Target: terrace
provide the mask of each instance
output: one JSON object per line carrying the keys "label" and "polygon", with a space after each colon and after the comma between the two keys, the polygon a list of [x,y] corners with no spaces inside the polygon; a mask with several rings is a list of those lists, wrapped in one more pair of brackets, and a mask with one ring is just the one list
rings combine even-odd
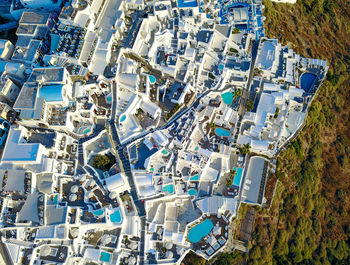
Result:
{"label": "terrace", "polygon": [[36,130],[29,130],[27,141],[29,143],[39,143],[45,146],[45,147],[50,148],[54,145],[54,140],[56,136],[56,133],[53,131],[47,131],[49,130],[44,131]]}
{"label": "terrace", "polygon": [[97,246],[97,245],[101,238],[103,234],[103,232],[101,231],[90,231],[86,233],[85,239],[87,240],[87,244]]}
{"label": "terrace", "polygon": [[111,144],[110,144],[108,136],[106,132],[103,132],[98,139],[95,140],[85,147],[86,153],[89,154],[95,154],[99,153],[103,151],[111,148]]}
{"label": "terrace", "polygon": [[117,249],[118,242],[119,236],[120,238],[121,229],[119,228],[111,230],[105,230],[102,235],[97,242],[97,245],[115,249],[116,247]]}
{"label": "terrace", "polygon": [[77,59],[79,58],[84,42],[84,38],[86,33],[86,29],[61,24],[53,30],[54,34],[59,35],[60,37],[58,41],[59,42],[55,45],[51,47],[51,52],[54,52],[59,53],[63,52],[69,56],[70,57],[74,57]]}
{"label": "terrace", "polygon": [[[15,226],[16,220],[18,214],[21,210],[24,204],[24,200],[22,199],[20,200],[12,200],[12,207],[10,208],[7,207],[3,209],[2,215],[2,219],[4,227],[10,227]],[[3,200],[1,200],[1,206],[3,206]]]}
{"label": "terrace", "polygon": [[183,204],[179,211],[178,215],[177,220],[180,224],[179,229],[180,232],[185,232],[185,231],[187,224],[192,222],[200,217],[200,213],[199,209],[195,209],[191,200],[185,200]]}
{"label": "terrace", "polygon": [[158,151],[158,149],[154,147],[151,149],[150,149],[143,143],[142,143],[137,146],[137,161],[134,162],[134,168],[137,169],[145,169],[145,167],[144,165],[147,158],[148,158],[156,152]]}
{"label": "terrace", "polygon": [[26,193],[30,193],[31,192],[32,182],[32,173],[28,172],[25,173],[24,186],[24,190]]}
{"label": "terrace", "polygon": [[78,181],[74,181],[76,182],[72,182],[64,183],[62,186],[63,190],[62,191],[62,197],[63,195],[62,201],[63,201],[67,202],[69,206],[83,207],[87,206],[86,205],[84,201],[84,189],[80,186],[80,182]]}
{"label": "terrace", "polygon": [[126,235],[124,235],[121,244],[122,242],[122,247],[124,248],[132,251],[136,251],[138,248],[139,243],[140,239],[136,237],[130,237]]}
{"label": "terrace", "polygon": [[131,265],[135,265],[137,262],[137,253],[135,252],[131,252],[130,254],[129,252],[127,256],[123,256],[120,260],[120,264],[123,265],[129,264]]}
{"label": "terrace", "polygon": [[64,246],[57,246],[59,247],[53,246],[43,245],[40,252],[40,259],[44,260],[45,261],[57,262],[62,263],[66,260],[68,252],[68,247]]}
{"label": "terrace", "polygon": [[96,223],[105,223],[106,219],[103,215],[103,217],[100,217],[86,210],[83,210],[83,213],[81,217],[81,221],[85,223],[95,224]]}
{"label": "terrace", "polygon": [[120,198],[122,202],[123,206],[125,206],[126,209],[128,214],[131,215],[134,211],[134,209],[132,199],[130,196],[130,194],[126,191],[123,193],[119,194]]}
{"label": "terrace", "polygon": [[48,109],[47,113],[48,117],[48,121],[49,125],[56,126],[62,126],[66,125],[67,117],[67,113],[68,109],[64,108],[65,109],[59,108],[57,108],[53,106],[49,106]]}
{"label": "terrace", "polygon": [[118,203],[116,199],[112,199],[108,196],[106,196],[100,189],[96,189],[95,188],[94,193],[99,203],[104,207],[108,207],[111,203],[113,207],[117,207],[118,205]]}
{"label": "terrace", "polygon": [[[203,236],[199,241],[193,243],[188,239],[192,244],[192,248],[195,252],[202,253],[206,255],[211,256],[215,253],[222,247],[223,247],[226,242],[228,238],[228,228],[229,222],[226,216],[218,214],[219,215],[204,215],[204,219],[199,222],[201,223],[206,220],[210,220],[214,226],[210,230],[208,234]],[[195,227],[195,226],[191,228],[193,229]]]}
{"label": "terrace", "polygon": [[156,243],[156,248],[158,255],[158,259],[161,260],[165,260],[163,259],[176,261],[177,260],[181,257],[182,249],[175,244],[171,243],[173,242],[167,241],[169,242],[161,243]]}

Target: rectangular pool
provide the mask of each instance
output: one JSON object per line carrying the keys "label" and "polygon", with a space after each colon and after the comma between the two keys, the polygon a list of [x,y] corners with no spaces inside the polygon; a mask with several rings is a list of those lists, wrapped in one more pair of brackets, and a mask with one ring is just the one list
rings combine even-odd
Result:
{"label": "rectangular pool", "polygon": [[196,7],[197,5],[197,1],[193,0],[179,0],[177,1],[178,5],[178,8],[187,8]]}
{"label": "rectangular pool", "polygon": [[233,181],[233,185],[238,186],[239,188],[240,184],[243,171],[243,168],[237,167],[239,168],[234,167],[233,170],[236,170],[236,174]]}

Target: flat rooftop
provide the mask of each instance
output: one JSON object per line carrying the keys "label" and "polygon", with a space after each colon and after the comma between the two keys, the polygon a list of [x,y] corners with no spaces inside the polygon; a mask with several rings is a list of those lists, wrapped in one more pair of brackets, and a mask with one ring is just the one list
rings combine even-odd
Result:
{"label": "flat rooftop", "polygon": [[257,157],[252,157],[249,162],[247,173],[245,179],[245,183],[243,187],[242,196],[242,201],[249,203],[259,203],[258,201],[259,197],[261,182],[264,169],[265,162],[266,160],[262,157],[255,156]]}
{"label": "flat rooftop", "polygon": [[257,67],[264,70],[271,70],[274,60],[275,62],[276,52],[276,47],[277,43],[272,41],[265,40],[262,44],[262,46],[259,52],[256,64]]}
{"label": "flat rooftop", "polygon": [[11,128],[9,132],[9,133],[6,144],[4,148],[3,155],[1,160],[4,162],[23,161],[36,161],[39,150],[40,144],[36,143],[22,143],[20,142],[22,137],[23,130],[19,129]]}
{"label": "flat rooftop", "polygon": [[49,13],[31,12],[23,12],[22,16],[19,22],[21,24],[46,24],[47,20],[48,20],[50,15]]}
{"label": "flat rooftop", "polygon": [[41,68],[35,68],[32,73],[27,82],[32,82],[45,81],[45,83],[54,82],[59,82],[63,81],[64,69],[63,67],[45,67]]}
{"label": "flat rooftop", "polygon": [[15,109],[22,109],[24,108],[33,109],[35,106],[36,97],[38,89],[38,85],[37,84],[31,85],[33,84],[25,84],[22,88],[13,107]]}

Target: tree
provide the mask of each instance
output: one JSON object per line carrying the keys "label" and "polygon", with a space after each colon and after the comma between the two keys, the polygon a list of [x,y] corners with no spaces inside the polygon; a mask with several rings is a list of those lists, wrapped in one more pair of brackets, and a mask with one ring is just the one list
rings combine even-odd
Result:
{"label": "tree", "polygon": [[250,153],[250,149],[251,147],[249,143],[246,144],[239,148],[240,152],[244,155],[248,154]]}
{"label": "tree", "polygon": [[210,124],[209,122],[209,128],[211,129],[215,128],[215,123],[211,122]]}
{"label": "tree", "polygon": [[254,106],[254,102],[252,100],[248,99],[247,98],[246,107],[247,112],[248,111],[252,111]]}
{"label": "tree", "polygon": [[275,111],[274,118],[276,119],[278,117],[280,109],[279,108],[278,106]]}
{"label": "tree", "polygon": [[236,27],[232,30],[232,34],[236,34],[240,33],[240,29],[237,27]]}
{"label": "tree", "polygon": [[110,162],[110,158],[106,155],[101,155],[99,154],[94,157],[92,165],[96,168],[101,170],[106,171]]}
{"label": "tree", "polygon": [[337,189],[336,194],[336,198],[341,201],[344,201],[346,197],[346,191],[343,189]]}
{"label": "tree", "polygon": [[229,265],[238,264],[242,264],[243,260],[243,256],[242,255],[239,251],[236,250],[231,253],[222,253],[219,255],[218,255],[217,259],[214,263],[214,265]]}
{"label": "tree", "polygon": [[261,250],[259,246],[254,246],[251,251],[250,254],[250,258],[253,259],[257,259],[261,257]]}
{"label": "tree", "polygon": [[241,88],[240,90],[239,88],[235,90],[234,93],[234,99],[236,99],[240,96],[241,96],[242,93]]}

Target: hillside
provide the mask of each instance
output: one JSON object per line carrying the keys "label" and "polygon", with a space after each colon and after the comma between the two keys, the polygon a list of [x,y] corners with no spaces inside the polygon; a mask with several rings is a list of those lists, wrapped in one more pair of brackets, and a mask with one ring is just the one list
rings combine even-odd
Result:
{"label": "hillside", "polygon": [[337,0],[299,0],[296,5],[282,4],[275,4],[268,0],[264,2],[265,8],[265,19],[266,36],[273,38],[278,38],[283,44],[287,44],[303,56],[317,58],[326,59],[330,65],[330,70],[326,80],[321,87],[319,93],[310,110],[307,120],[307,125],[295,141],[279,156],[276,177],[279,181],[277,193],[269,210],[263,209],[258,212],[248,264],[350,264],[350,169],[349,165],[350,151],[350,81],[349,77],[350,39],[350,6],[349,1]]}

